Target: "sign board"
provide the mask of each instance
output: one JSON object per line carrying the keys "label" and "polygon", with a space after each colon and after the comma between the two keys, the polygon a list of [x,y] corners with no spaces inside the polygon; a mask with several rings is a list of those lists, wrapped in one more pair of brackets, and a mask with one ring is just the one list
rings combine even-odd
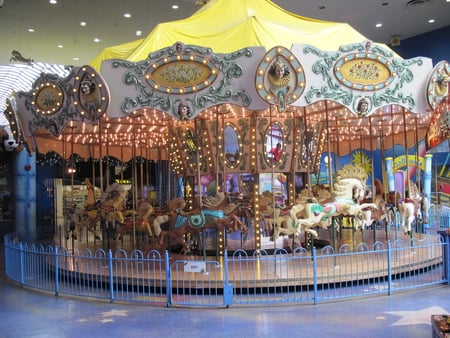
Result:
{"label": "sign board", "polygon": [[184,272],[197,272],[204,273],[206,270],[206,263],[201,261],[185,261],[184,264]]}

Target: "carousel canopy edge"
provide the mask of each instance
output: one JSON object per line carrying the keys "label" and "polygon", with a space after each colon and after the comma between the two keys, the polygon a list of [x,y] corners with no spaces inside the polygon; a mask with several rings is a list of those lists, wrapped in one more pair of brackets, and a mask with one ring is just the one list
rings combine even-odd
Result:
{"label": "carousel canopy edge", "polygon": [[[262,47],[250,47],[224,54],[215,54],[211,48],[177,42],[169,47],[150,53],[145,60],[134,62],[118,59],[103,61],[101,72],[111,91],[111,100],[108,117],[123,117],[138,109],[153,109],[165,112],[177,119],[194,118],[203,110],[219,104],[235,104],[251,110],[265,109],[272,104],[283,110],[287,105],[308,106],[318,101],[329,100],[344,106],[357,115],[369,115],[378,109],[391,104],[399,105],[414,113],[423,113],[430,109],[427,99],[427,81],[432,70],[431,58],[420,57],[404,60],[396,56],[390,50],[366,40],[361,42],[342,46],[336,51],[326,51],[307,44],[293,44],[290,50],[279,45],[267,51]],[[284,79],[274,79],[274,70],[277,65],[284,67]],[[180,104],[189,105],[189,116],[180,116]]]}

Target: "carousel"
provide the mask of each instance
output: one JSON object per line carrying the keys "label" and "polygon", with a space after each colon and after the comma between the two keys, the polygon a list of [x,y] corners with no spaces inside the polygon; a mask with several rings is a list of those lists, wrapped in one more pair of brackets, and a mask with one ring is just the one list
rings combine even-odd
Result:
{"label": "carousel", "polygon": [[[443,137],[443,128],[431,129],[434,113],[448,104],[448,77],[450,66],[445,60],[433,68],[431,60],[423,57],[403,60],[387,47],[366,39],[344,24],[310,21],[283,11],[268,1],[242,1],[253,9],[253,16],[224,0],[211,2],[185,21],[159,26],[145,40],[133,45],[126,58],[114,58],[114,47],[97,57],[91,65],[71,68],[69,76],[42,74],[34,81],[32,91],[15,93],[8,102],[6,113],[14,127],[14,140],[26,149],[17,154],[17,167],[27,173],[26,179],[19,175],[16,184],[19,189],[38,176],[35,191],[42,191],[40,204],[48,206],[56,244],[76,247],[168,250],[176,254],[222,255],[224,251],[245,250],[251,252],[298,246],[329,245],[336,247],[345,242],[385,241],[402,236],[407,239],[421,234],[416,225],[428,211],[423,199],[431,194],[431,159],[422,140]],[[220,46],[229,31],[216,32],[216,41],[186,39],[180,28],[199,27],[218,12],[233,16],[233,36],[239,36],[241,22],[255,23],[255,19],[281,21],[285,27],[306,25],[312,36],[319,36],[326,29],[340,34],[339,45],[326,47],[313,39],[305,41],[296,27],[287,37],[273,25],[272,40],[263,45],[235,38],[246,45]],[[36,226],[20,216],[16,231],[26,238]],[[25,191],[16,205],[18,215],[32,199]]]}

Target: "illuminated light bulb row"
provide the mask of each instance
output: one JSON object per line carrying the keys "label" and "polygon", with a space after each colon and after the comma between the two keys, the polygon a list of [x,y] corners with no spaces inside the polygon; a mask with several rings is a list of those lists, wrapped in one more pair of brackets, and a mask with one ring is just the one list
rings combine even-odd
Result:
{"label": "illuminated light bulb row", "polygon": [[[45,87],[50,87],[56,89],[57,91],[58,98],[56,102],[52,103],[52,108],[48,110],[36,108],[36,112],[39,113],[46,115],[50,115],[53,114],[60,109],[63,94],[59,89],[59,87],[54,83],[46,82],[48,83],[42,83],[37,87],[36,87],[34,92],[32,94],[33,98],[32,105],[36,105],[36,98],[39,94],[40,90],[44,88]],[[55,99],[53,98],[47,98],[50,99]]]}

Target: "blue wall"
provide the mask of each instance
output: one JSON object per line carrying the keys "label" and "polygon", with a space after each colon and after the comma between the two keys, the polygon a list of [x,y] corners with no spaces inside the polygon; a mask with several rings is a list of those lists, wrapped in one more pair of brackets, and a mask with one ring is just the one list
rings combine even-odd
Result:
{"label": "blue wall", "polygon": [[401,41],[399,46],[391,47],[395,52],[405,59],[421,56],[431,58],[433,61],[433,65],[436,65],[439,61],[446,60],[450,62],[450,26],[446,26],[446,27],[439,29],[417,36],[407,39]]}

